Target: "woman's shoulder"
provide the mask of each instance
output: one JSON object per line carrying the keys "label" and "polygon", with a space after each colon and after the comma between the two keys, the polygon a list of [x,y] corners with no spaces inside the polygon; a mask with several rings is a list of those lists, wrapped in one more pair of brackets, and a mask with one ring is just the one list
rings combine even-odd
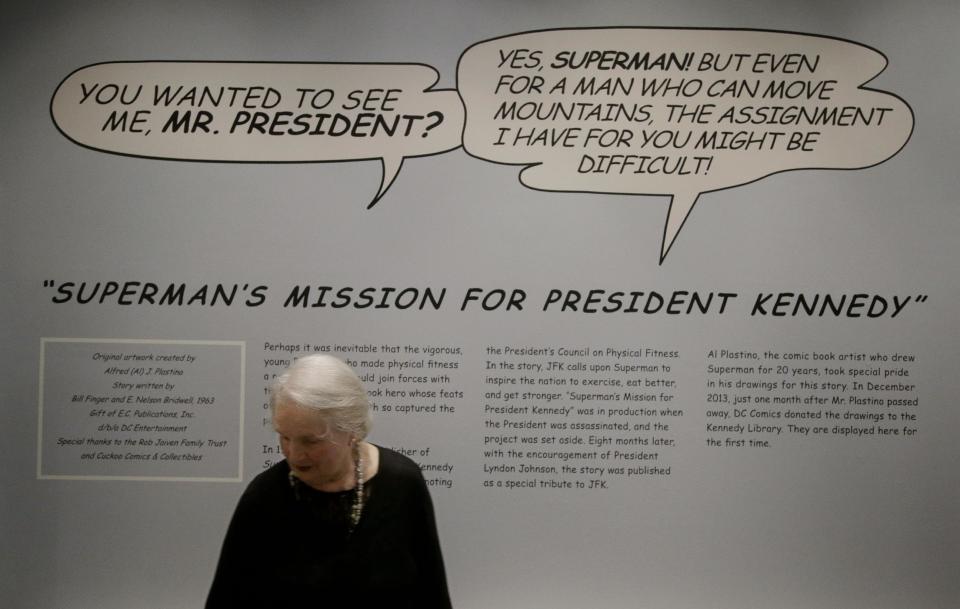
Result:
{"label": "woman's shoulder", "polygon": [[377,446],[379,454],[380,468],[380,472],[390,475],[411,476],[418,478],[422,477],[420,466],[410,458],[393,449]]}
{"label": "woman's shoulder", "polygon": [[413,496],[419,497],[426,493],[426,484],[420,466],[409,457],[395,450],[378,446],[380,457],[380,464],[377,476],[381,480],[375,484],[404,494],[409,493]]}
{"label": "woman's shoulder", "polygon": [[244,497],[248,499],[255,499],[265,495],[273,497],[278,488],[283,488],[289,485],[289,467],[285,459],[276,463],[253,478],[244,492]]}

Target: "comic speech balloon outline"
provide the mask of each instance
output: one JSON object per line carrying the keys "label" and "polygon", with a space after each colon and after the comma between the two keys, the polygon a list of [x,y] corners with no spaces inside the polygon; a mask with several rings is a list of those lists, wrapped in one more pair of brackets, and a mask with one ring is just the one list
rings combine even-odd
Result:
{"label": "comic speech balloon outline", "polygon": [[[883,53],[859,43],[825,36],[768,30],[696,28],[610,27],[541,30],[517,33],[479,42],[464,50],[458,63],[457,87],[466,108],[463,145],[469,155],[496,163],[525,165],[518,176],[521,184],[536,190],[614,194],[671,195],[671,203],[664,226],[660,257],[661,265],[701,193],[741,186],[780,172],[804,169],[863,169],[884,162],[903,148],[913,132],[913,110],[897,95],[863,87],[887,67]],[[762,140],[757,149],[732,148],[735,134],[748,132],[738,120],[746,115],[749,131]],[[812,122],[832,115],[839,125],[793,124],[799,108],[814,112]],[[842,124],[854,119],[839,114],[858,110],[870,116],[870,124]],[[797,148],[786,149],[793,136]],[[779,105],[793,110],[770,110]]]}
{"label": "comic speech balloon outline", "polygon": [[432,66],[414,63],[126,61],[93,64],[76,69],[59,84],[50,101],[52,121],[64,136],[80,146],[107,153],[154,159],[205,162],[277,163],[337,162],[380,159],[382,168],[381,183],[368,208],[376,204],[394,182],[406,158],[440,154],[460,147],[464,108],[455,90],[433,88],[440,76]]}

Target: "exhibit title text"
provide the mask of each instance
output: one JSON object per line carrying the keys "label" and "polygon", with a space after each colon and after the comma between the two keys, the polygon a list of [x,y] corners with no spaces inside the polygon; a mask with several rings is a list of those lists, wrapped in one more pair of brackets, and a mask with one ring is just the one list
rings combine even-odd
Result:
{"label": "exhibit title text", "polygon": [[[453,308],[462,312],[485,312],[516,313],[535,311],[548,314],[618,314],[704,316],[717,316],[735,312],[755,317],[810,317],[895,318],[903,313],[909,304],[927,302],[927,295],[856,292],[762,291],[746,296],[734,291],[716,291],[645,289],[636,286],[614,289],[553,288],[536,293],[517,287],[503,288],[471,287],[457,290],[431,286],[343,286],[299,284],[277,290],[281,295],[274,300],[281,308],[293,310],[390,310],[435,311]],[[157,307],[238,307],[253,308],[267,305],[271,300],[271,286],[253,283],[190,284],[185,282],[160,283],[145,281],[65,281],[45,280],[42,287],[51,291],[49,300],[52,304]]]}

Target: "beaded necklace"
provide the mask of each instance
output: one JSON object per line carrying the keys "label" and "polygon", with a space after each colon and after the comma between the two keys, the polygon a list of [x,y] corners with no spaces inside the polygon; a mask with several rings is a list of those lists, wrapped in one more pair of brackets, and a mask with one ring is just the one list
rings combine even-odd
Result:
{"label": "beaded necklace", "polygon": [[353,452],[355,464],[355,475],[356,479],[355,492],[351,509],[349,531],[351,534],[360,521],[364,504],[364,491],[363,459],[360,453],[359,446],[359,442],[354,444]]}

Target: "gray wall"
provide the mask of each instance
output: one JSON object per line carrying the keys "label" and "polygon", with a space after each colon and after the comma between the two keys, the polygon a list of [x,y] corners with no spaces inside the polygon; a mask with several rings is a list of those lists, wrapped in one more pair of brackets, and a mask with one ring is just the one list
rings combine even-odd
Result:
{"label": "gray wall", "polygon": [[[197,607],[206,593],[229,515],[246,482],[279,456],[263,408],[264,386],[289,353],[266,345],[375,346],[377,353],[340,352],[359,365],[378,404],[372,442],[406,450],[427,468],[456,607],[947,608],[960,601],[955,388],[958,280],[956,69],[958,15],[953,3],[604,2],[202,3],[17,3],[5,10],[0,61],[4,82],[0,171],[3,344],[0,391],[5,439],[0,516],[4,546],[0,577],[6,607]],[[908,102],[915,119],[909,143],[887,161],[858,171],[804,169],[701,195],[665,261],[658,262],[670,194],[660,190],[528,189],[517,178],[522,167],[487,162],[473,149],[407,159],[391,188],[371,210],[382,172],[376,160],[329,163],[236,163],[160,160],[100,152],[71,142],[53,123],[49,105],[60,82],[83,65],[123,61],[404,62],[434,66],[441,90],[457,88],[457,58],[475,42],[547,27],[628,26],[787,30],[851,41],[879,50],[890,63],[869,85]],[[715,294],[707,312],[583,312],[543,306],[551,291]],[[440,307],[378,308],[283,306],[293,286],[447,290]],[[774,296],[755,310],[757,296],[785,293],[889,303],[884,314],[773,315]],[[646,382],[652,411],[607,415],[575,409],[634,407],[571,393],[624,393],[586,384],[591,379]],[[187,431],[113,430],[129,398],[132,405],[177,414]],[[488,310],[462,298],[472,288],[524,291],[523,308]],[[741,409],[820,412],[828,432],[803,434],[805,422],[733,416]],[[139,302],[144,284],[186,286],[183,305]],[[137,295],[79,303],[111,281]],[[423,365],[429,382],[400,378],[391,361]],[[96,354],[185,356],[180,360],[102,360]],[[118,442],[120,458],[100,457],[90,438]],[[572,423],[624,422],[629,431],[574,429]],[[239,289],[233,304],[211,303],[216,284]],[[599,456],[607,449],[649,454],[645,460]],[[810,154],[810,168],[827,166],[823,149]],[[447,396],[412,397],[417,389],[449,391]],[[539,439],[515,459],[521,437]],[[555,361],[564,369],[519,369]],[[721,311],[717,293],[736,294]],[[835,146],[860,142],[854,131]],[[172,383],[174,388],[114,384]],[[756,352],[757,362],[730,355]],[[528,391],[561,397],[507,395]]]}

